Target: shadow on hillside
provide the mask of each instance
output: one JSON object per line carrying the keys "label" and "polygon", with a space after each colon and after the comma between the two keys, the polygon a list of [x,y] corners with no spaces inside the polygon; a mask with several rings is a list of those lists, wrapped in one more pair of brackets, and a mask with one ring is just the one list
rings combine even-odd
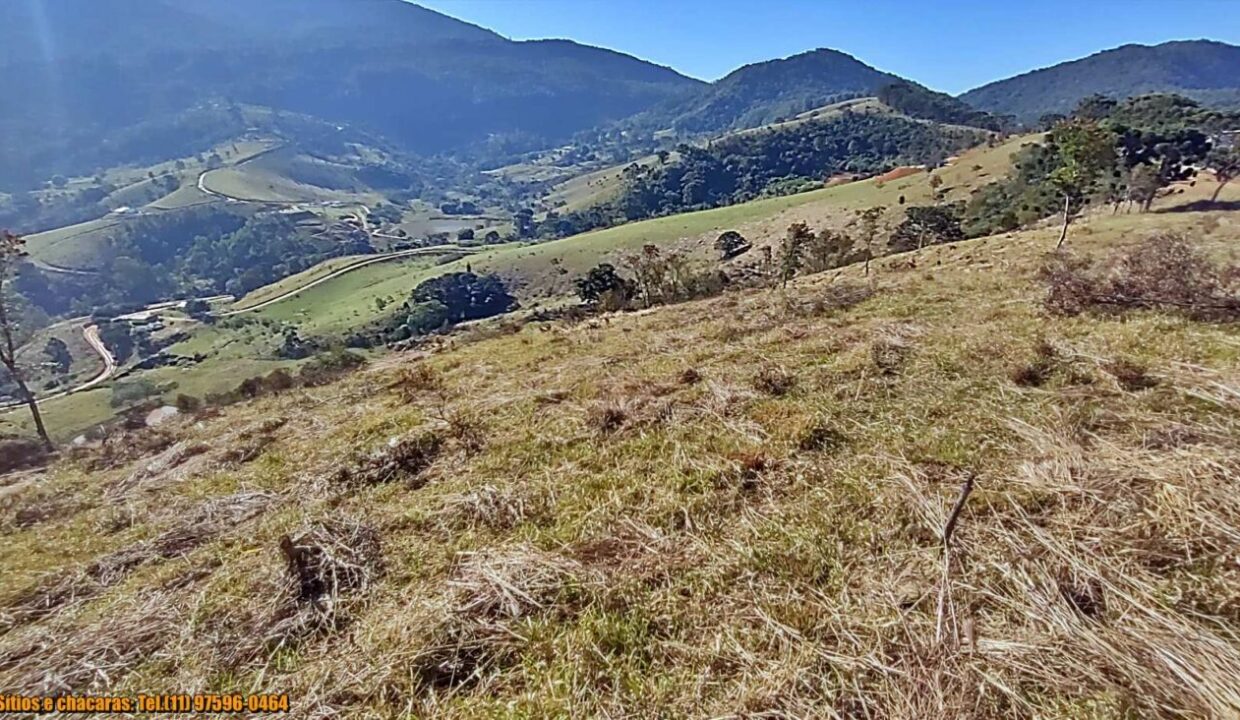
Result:
{"label": "shadow on hillside", "polygon": [[1199,200],[1188,204],[1155,210],[1154,212],[1159,214],[1172,213],[1198,212],[1211,211],[1233,211],[1240,210],[1240,201],[1219,201]]}

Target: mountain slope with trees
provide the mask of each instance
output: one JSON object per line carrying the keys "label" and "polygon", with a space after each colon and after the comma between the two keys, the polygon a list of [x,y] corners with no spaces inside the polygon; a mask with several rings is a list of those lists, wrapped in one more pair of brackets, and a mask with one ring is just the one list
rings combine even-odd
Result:
{"label": "mountain slope with trees", "polygon": [[154,137],[171,135],[179,155],[201,151],[194,120],[215,108],[243,104],[308,115],[377,132],[417,153],[438,153],[500,136],[537,147],[596,125],[628,116],[702,85],[699,81],[620,53],[564,41],[513,42],[494,33],[398,0],[278,2],[163,0],[135,3],[118,0],[61,0],[55,3],[7,3],[0,7],[0,22],[16,40],[0,53],[0,72],[11,95],[24,100],[0,107],[0,164],[7,168],[4,189],[27,187],[56,173],[73,176],[132,160],[125,152],[107,153],[113,138],[142,123]]}
{"label": "mountain slope with trees", "polygon": [[1158,92],[1172,92],[1218,107],[1240,107],[1240,47],[1207,40],[1169,42],[1152,46],[1130,44],[988,84],[965,93],[959,97],[973,107],[999,114],[1010,114],[1029,124],[1049,113],[1068,114],[1083,98],[1096,94],[1122,99],[1127,97]]}
{"label": "mountain slope with trees", "polygon": [[687,98],[665,104],[637,119],[641,124],[658,129],[667,128],[686,134],[701,134],[756,127],[839,101],[874,94],[879,88],[903,79],[874,68],[845,53],[829,49],[818,49],[789,57],[748,65],[738,69]]}

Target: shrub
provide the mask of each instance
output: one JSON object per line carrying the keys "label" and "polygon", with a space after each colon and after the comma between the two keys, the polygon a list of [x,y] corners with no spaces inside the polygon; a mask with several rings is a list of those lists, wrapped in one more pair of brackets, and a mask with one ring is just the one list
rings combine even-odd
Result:
{"label": "shrub", "polygon": [[799,438],[797,446],[799,450],[806,452],[822,452],[833,451],[841,447],[847,442],[847,438],[839,430],[824,422],[817,422],[804,429]]}
{"label": "shrub", "polygon": [[299,380],[304,386],[312,387],[326,384],[355,369],[365,364],[366,360],[362,355],[345,350],[337,350],[316,357],[302,366],[299,372]]}
{"label": "shrub", "polygon": [[1237,276],[1236,267],[1220,268],[1199,253],[1182,237],[1171,234],[1159,234],[1132,248],[1100,261],[1085,259],[1066,252],[1057,252],[1049,258],[1039,273],[1049,289],[1044,304],[1051,313],[1073,315],[1088,311],[1114,315],[1129,310],[1163,310],[1177,313],[1194,320],[1209,321],[1233,321],[1240,318],[1240,298],[1232,287]]}
{"label": "shrub", "polygon": [[753,379],[755,389],[773,396],[784,396],[796,386],[796,377],[780,367],[767,367],[758,372]]}
{"label": "shrub", "polygon": [[182,393],[179,393],[176,398],[174,404],[180,413],[186,415],[194,414],[200,411],[203,406],[202,400],[196,397]]}
{"label": "shrub", "polygon": [[602,433],[611,433],[619,430],[627,419],[628,415],[626,408],[622,404],[612,401],[597,404],[589,409],[586,420],[589,426]]}
{"label": "shrub", "polygon": [[445,386],[441,376],[432,366],[424,363],[419,363],[412,367],[402,369],[390,386],[404,402],[411,402],[424,393],[439,393],[443,391]]}
{"label": "shrub", "polygon": [[45,461],[47,457],[46,449],[43,444],[34,438],[12,437],[0,437],[0,473],[4,473],[38,465]]}

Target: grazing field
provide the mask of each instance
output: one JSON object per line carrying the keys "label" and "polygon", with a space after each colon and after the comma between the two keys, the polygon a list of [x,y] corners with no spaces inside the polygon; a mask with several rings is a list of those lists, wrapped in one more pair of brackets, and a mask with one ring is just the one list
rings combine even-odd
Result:
{"label": "grazing field", "polygon": [[106,241],[109,231],[121,226],[123,219],[110,215],[102,218],[33,235],[26,236],[26,248],[33,259],[56,266],[77,270],[94,270],[108,257]]}
{"label": "grazing field", "polygon": [[374,257],[367,255],[349,255],[330,259],[320,263],[300,273],[286,277],[276,282],[257,289],[237,300],[228,310],[240,310],[255,306],[320,279],[347,266]]}
{"label": "grazing field", "polygon": [[439,273],[438,257],[416,257],[407,259],[374,264],[346,274],[255,313],[257,317],[296,325],[304,335],[317,335],[347,332],[385,314],[377,308],[376,301],[380,299],[399,305],[407,299],[410,292],[422,281]]}
{"label": "grazing field", "polygon": [[[572,293],[573,280],[601,261],[614,262],[648,244],[677,250],[704,261],[714,257],[713,241],[724,230],[738,230],[757,246],[774,245],[792,222],[807,222],[813,227],[843,227],[854,221],[857,211],[879,206],[886,208],[885,222],[895,224],[902,215],[900,197],[907,204],[929,204],[933,194],[926,171],[920,171],[885,184],[872,179],[787,196],[758,200],[736,205],[625,224],[535,245],[510,246],[484,250],[468,260],[475,270],[498,273],[510,280],[519,297],[528,302]],[[1010,165],[1010,155],[1037,136],[1015,137],[994,148],[978,148],[964,153],[954,164],[934,171],[945,181],[941,189],[949,200],[966,199],[972,189],[1000,178]],[[464,261],[443,266],[444,271],[461,270]]]}
{"label": "grazing field", "polygon": [[[539,323],[501,333],[470,331],[421,353],[394,354],[336,384],[295,390],[130,436],[106,449],[85,449],[7,491],[3,586],[0,685],[34,691],[51,671],[65,691],[127,694],[212,686],[288,694],[293,716],[483,717],[898,717],[1045,718],[1232,717],[1238,713],[1234,538],[1240,536],[1239,347],[1231,324],[1189,319],[1169,308],[1059,315],[1042,303],[1049,289],[1038,273],[1058,235],[1049,227],[930,248],[876,262],[867,278],[857,266],[796,279],[785,289],[737,290],[715,298],[579,323]],[[1069,245],[1079,257],[1104,259],[1132,253],[1158,231],[1173,230],[1213,261],[1233,260],[1240,227],[1234,212],[1187,212],[1179,195],[1148,215],[1092,216],[1075,229]]]}
{"label": "grazing field", "polygon": [[355,176],[356,168],[305,155],[293,147],[276,148],[234,165],[207,172],[201,177],[201,188],[211,193],[241,201],[282,204],[336,202],[379,202],[382,197],[369,191]]}

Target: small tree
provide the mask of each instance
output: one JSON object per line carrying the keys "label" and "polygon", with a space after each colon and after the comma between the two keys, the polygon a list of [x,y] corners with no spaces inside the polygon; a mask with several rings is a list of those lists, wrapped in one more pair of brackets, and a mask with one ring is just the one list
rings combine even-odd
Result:
{"label": "small tree", "polygon": [[872,246],[874,238],[878,233],[878,227],[883,211],[883,207],[873,207],[857,212],[857,226],[860,236],[859,241],[865,245],[865,260],[864,273],[868,278],[870,270],[870,265],[873,258]]}
{"label": "small tree", "polygon": [[1216,202],[1224,186],[1240,174],[1240,141],[1230,147],[1220,147],[1216,145],[1208,154],[1206,160],[1206,166],[1213,171],[1218,182],[1211,198],[1211,202]]}
{"label": "small tree", "polygon": [[935,244],[958,241],[965,237],[961,226],[961,205],[958,203],[944,206],[912,206],[905,209],[905,219],[893,230],[888,242],[889,249],[893,252],[905,252],[922,248],[927,244]]}
{"label": "small tree", "polygon": [[1150,165],[1141,164],[1134,167],[1130,172],[1128,178],[1128,197],[1130,201],[1138,203],[1143,213],[1147,211],[1163,185],[1158,169]]}
{"label": "small tree", "polygon": [[577,293],[584,303],[609,311],[621,309],[637,294],[636,283],[619,275],[614,266],[608,263],[603,263],[593,268],[586,276],[575,279]]}
{"label": "small tree", "polygon": [[798,222],[790,225],[780,245],[778,262],[781,285],[786,288],[788,282],[803,266],[805,248],[814,239],[814,235],[806,223]]}
{"label": "small tree", "polygon": [[1062,246],[1066,240],[1070,223],[1079,215],[1089,195],[1094,189],[1103,173],[1115,165],[1114,135],[1091,120],[1072,120],[1061,124],[1053,130],[1051,139],[1058,167],[1048,175],[1049,182],[1063,198],[1063,224],[1057,247]]}
{"label": "small tree", "polygon": [[640,253],[625,257],[624,262],[628,269],[633,273],[642,296],[645,307],[651,307],[656,301],[661,299],[666,285],[668,269],[667,265],[658,247],[652,244],[645,244]]}
{"label": "small tree", "polygon": [[27,406],[31,414],[38,436],[49,451],[55,449],[48,434],[35,397],[27,385],[24,370],[18,362],[17,352],[26,336],[17,316],[16,295],[13,285],[18,263],[24,255],[24,240],[6,230],[0,232],[0,363],[8,373],[11,381],[18,389],[19,397]]}
{"label": "small tree", "polygon": [[67,344],[61,338],[53,337],[48,340],[44,349],[44,355],[48,357],[55,370],[58,375],[67,375],[72,365],[73,359]]}

